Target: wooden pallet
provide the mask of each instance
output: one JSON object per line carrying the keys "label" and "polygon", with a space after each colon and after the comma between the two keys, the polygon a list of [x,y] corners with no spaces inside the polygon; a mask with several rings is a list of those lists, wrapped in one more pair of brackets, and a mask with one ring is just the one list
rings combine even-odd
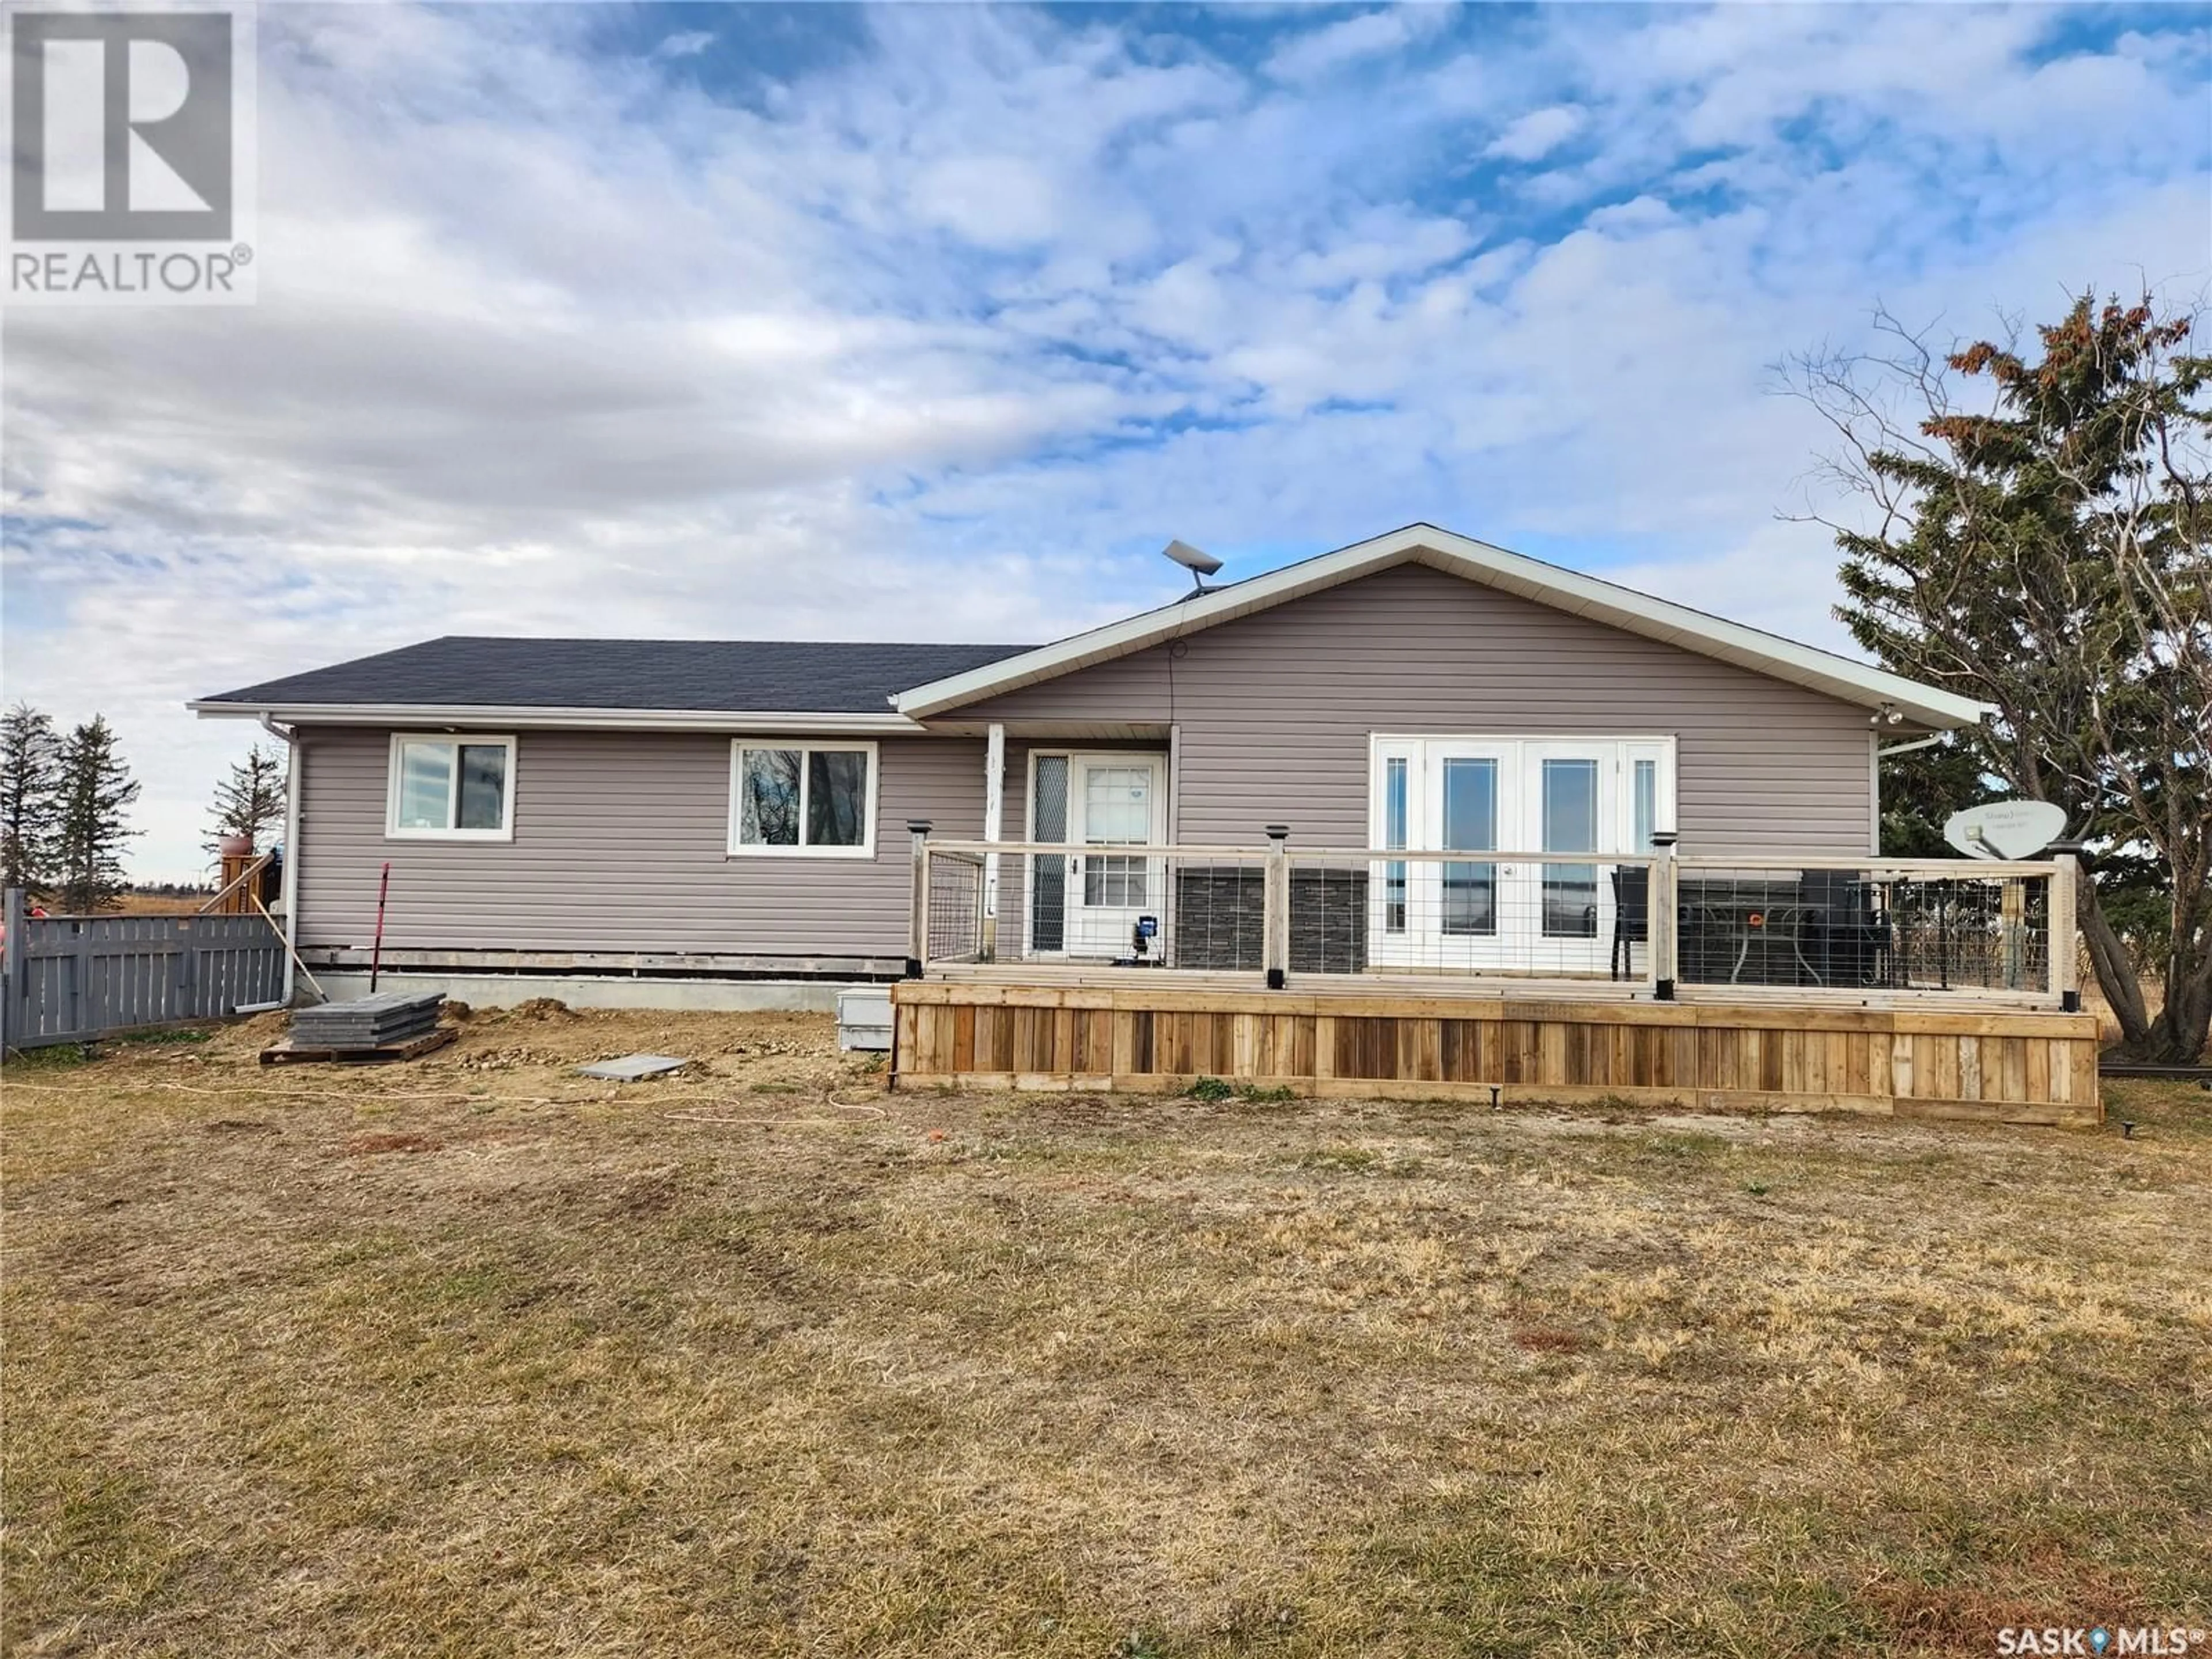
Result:
{"label": "wooden pallet", "polygon": [[333,1062],[339,1063],[376,1063],[413,1060],[452,1042],[458,1034],[453,1028],[441,1027],[402,1043],[373,1048],[351,1048],[295,1046],[289,1039],[261,1051],[258,1057],[262,1065]]}

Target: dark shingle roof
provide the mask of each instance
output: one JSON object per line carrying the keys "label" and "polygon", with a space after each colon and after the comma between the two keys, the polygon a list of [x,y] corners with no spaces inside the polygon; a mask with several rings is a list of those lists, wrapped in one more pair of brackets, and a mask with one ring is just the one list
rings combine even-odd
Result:
{"label": "dark shingle roof", "polygon": [[551,639],[448,636],[228,692],[202,700],[258,707],[336,705],[494,707],[884,714],[890,695],[1026,651],[1029,646]]}

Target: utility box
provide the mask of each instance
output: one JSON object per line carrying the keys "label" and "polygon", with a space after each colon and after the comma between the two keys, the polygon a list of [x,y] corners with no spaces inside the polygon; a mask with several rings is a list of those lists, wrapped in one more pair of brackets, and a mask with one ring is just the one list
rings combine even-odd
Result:
{"label": "utility box", "polygon": [[866,1051],[888,1052],[892,1047],[892,1008],[889,988],[867,988],[841,991],[837,997],[840,1051]]}

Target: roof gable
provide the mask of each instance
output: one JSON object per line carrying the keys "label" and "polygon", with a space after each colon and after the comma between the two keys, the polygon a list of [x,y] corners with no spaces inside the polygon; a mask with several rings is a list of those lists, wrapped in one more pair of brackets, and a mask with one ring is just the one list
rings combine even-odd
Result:
{"label": "roof gable", "polygon": [[1322,592],[1395,565],[1418,562],[1469,580],[1870,708],[1893,707],[1905,720],[1936,730],[1977,723],[1989,711],[1988,706],[1822,650],[1420,523],[1045,646],[914,687],[894,699],[898,713],[920,720]]}

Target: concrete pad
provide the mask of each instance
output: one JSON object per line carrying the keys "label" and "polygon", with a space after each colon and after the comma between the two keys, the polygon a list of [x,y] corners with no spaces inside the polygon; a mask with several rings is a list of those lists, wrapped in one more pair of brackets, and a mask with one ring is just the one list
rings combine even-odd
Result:
{"label": "concrete pad", "polygon": [[575,1068],[577,1075],[619,1081],[635,1081],[678,1070],[690,1062],[684,1059],[648,1054],[634,1054],[606,1061]]}

